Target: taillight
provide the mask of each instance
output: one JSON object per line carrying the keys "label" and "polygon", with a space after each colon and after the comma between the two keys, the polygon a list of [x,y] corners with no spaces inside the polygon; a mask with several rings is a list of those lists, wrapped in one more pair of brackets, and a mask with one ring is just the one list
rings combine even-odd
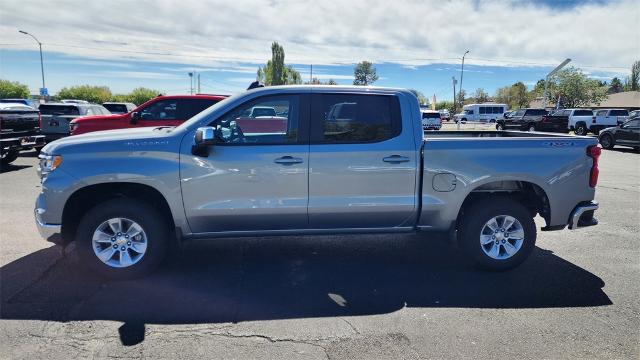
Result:
{"label": "taillight", "polygon": [[596,116],[592,117],[592,123],[595,124],[596,122],[596,117],[594,117]]}
{"label": "taillight", "polygon": [[591,168],[590,175],[589,183],[590,187],[596,187],[598,181],[599,171],[598,164],[602,149],[599,145],[592,145],[587,148],[587,155],[593,159],[593,163]]}

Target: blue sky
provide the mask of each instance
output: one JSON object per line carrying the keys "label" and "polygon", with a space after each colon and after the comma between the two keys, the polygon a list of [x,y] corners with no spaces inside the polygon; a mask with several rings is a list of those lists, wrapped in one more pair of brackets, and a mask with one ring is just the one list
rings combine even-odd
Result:
{"label": "blue sky", "polygon": [[[380,80],[374,85],[415,88],[430,98],[434,93],[439,101],[452,99],[451,76],[460,80],[460,58],[465,49],[469,49],[465,64],[464,87],[468,94],[481,87],[493,95],[496,88],[520,81],[531,86],[566,57],[572,58],[572,64],[594,78],[609,80],[614,76],[624,77],[640,53],[638,32],[628,30],[637,27],[640,5],[637,0],[601,1],[479,1],[467,0],[379,3],[356,0],[346,3],[330,0],[321,3],[247,0],[239,4],[214,1],[187,1],[123,2],[129,9],[125,15],[117,13],[117,0],[106,5],[67,2],[34,4],[8,0],[0,4],[4,19],[0,27],[0,78],[26,83],[35,94],[41,85],[39,57],[35,40],[17,32],[21,28],[35,34],[43,44],[46,82],[51,94],[63,87],[83,84],[106,85],[115,93],[127,92],[140,85],[171,94],[189,92],[188,72],[195,70],[201,74],[202,93],[235,93],[243,90],[255,76],[256,68],[270,58],[270,41],[277,40],[285,47],[287,64],[293,65],[308,80],[309,64],[314,63],[314,75],[323,80],[333,78],[340,84],[352,84],[353,63],[363,60],[374,61]],[[57,21],[43,23],[38,16],[44,12]],[[135,14],[151,12],[150,16],[142,18]],[[607,19],[605,27],[595,25]],[[189,16],[174,16],[178,12]]]}

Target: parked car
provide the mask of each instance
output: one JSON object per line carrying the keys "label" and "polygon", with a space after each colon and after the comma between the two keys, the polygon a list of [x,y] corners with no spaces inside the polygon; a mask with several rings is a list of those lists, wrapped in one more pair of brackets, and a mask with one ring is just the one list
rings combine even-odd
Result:
{"label": "parked car", "polygon": [[474,104],[464,105],[463,110],[461,113],[455,115],[455,122],[462,121],[463,123],[468,121],[473,122],[496,122],[497,119],[508,110],[508,104],[486,103],[481,104]]}
{"label": "parked car", "polygon": [[106,102],[101,105],[103,106],[109,110],[112,114],[124,114],[128,113],[133,110],[138,106],[132,103],[122,102]]}
{"label": "parked car", "polygon": [[0,164],[6,165],[16,160],[20,151],[35,149],[39,151],[45,144],[44,136],[40,135],[40,115],[38,110],[21,103],[0,103]]}
{"label": "parked car", "polygon": [[533,108],[526,108],[524,109],[520,109],[514,112],[508,117],[497,121],[496,126],[496,130],[505,130],[510,129],[514,130],[535,131],[560,131],[561,125],[564,126],[561,130],[566,132],[567,124],[566,120],[559,121],[556,123],[550,121],[545,123],[542,122],[543,116],[548,115],[547,111],[545,109]]}
{"label": "parked car", "polygon": [[444,121],[450,121],[451,118],[450,113],[448,110],[449,109],[440,109],[442,110],[438,110],[440,114],[441,120]]}
{"label": "parked car", "polygon": [[71,135],[77,135],[95,131],[155,126],[176,126],[187,120],[207,108],[226,98],[226,96],[216,95],[173,95],[171,96],[159,96],[152,99],[139,106],[131,112],[124,114],[83,118],[74,119],[71,124]]}
{"label": "parked car", "polygon": [[576,122],[575,133],[578,135],[586,135],[588,131],[592,132],[593,134],[598,135],[600,131],[606,128],[616,126],[628,120],[629,118],[629,112],[625,109],[603,109],[599,110],[595,110],[590,123]]}
{"label": "parked car", "polygon": [[441,115],[438,111],[430,110],[422,110],[421,113],[422,120],[421,121],[422,127],[424,131],[431,130],[440,130],[442,125]]}
{"label": "parked car", "polygon": [[628,117],[629,115],[629,119],[640,116],[640,110],[632,110],[634,111],[630,111]]}
{"label": "parked car", "polygon": [[569,124],[570,119],[575,110],[571,109],[560,109],[562,110],[557,110],[545,115],[542,115],[542,117],[538,123],[533,125],[537,131],[565,132],[568,132]]}
{"label": "parked car", "polygon": [[100,105],[95,104],[75,103],[46,103],[39,106],[42,118],[42,132],[48,142],[53,141],[66,136],[70,135],[70,124],[72,120],[86,116],[92,118],[103,118],[111,113],[107,109]]}
{"label": "parked car", "polygon": [[620,125],[602,130],[599,135],[599,141],[603,148],[608,149],[612,149],[615,145],[633,147],[636,151],[640,150],[640,116],[631,119]]}
{"label": "parked car", "polygon": [[36,109],[38,108],[38,104],[33,101],[34,100],[28,99],[24,99],[16,98],[18,99],[13,99],[7,98],[9,99],[0,99],[0,103],[4,103],[17,104],[15,103],[21,104],[32,107],[32,108]]}
{"label": "parked car", "polygon": [[[535,247],[537,232],[534,217],[539,214],[546,224],[543,230],[571,229],[598,224],[593,213],[599,206],[593,202],[598,175],[599,146],[596,139],[566,135],[487,131],[442,131],[423,134],[418,101],[410,90],[344,86],[275,86],[254,89],[227,99],[174,128],[159,126],[70,137],[48,144],[41,153],[39,172],[42,184],[35,208],[36,225],[44,238],[56,242],[76,241],[79,257],[86,266],[108,277],[129,278],[149,273],[164,259],[172,242],[232,236],[424,232],[436,231],[454,233],[467,258],[480,267],[495,270],[511,269],[524,261]],[[244,134],[235,119],[254,107],[269,106],[288,107],[286,134]],[[350,104],[353,111],[346,110],[337,117],[327,116],[337,104]],[[495,161],[509,153],[509,161]]]}
{"label": "parked car", "polygon": [[586,125],[592,121],[593,117],[593,111],[590,109],[563,109],[562,111],[568,112],[568,130],[573,131],[578,135],[586,135]]}

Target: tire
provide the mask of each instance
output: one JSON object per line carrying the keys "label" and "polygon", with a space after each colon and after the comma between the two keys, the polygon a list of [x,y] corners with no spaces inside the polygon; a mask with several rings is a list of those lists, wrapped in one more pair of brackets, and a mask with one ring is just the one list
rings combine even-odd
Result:
{"label": "tire", "polygon": [[[151,273],[161,264],[165,257],[168,248],[170,231],[162,214],[154,208],[140,200],[129,198],[119,198],[106,201],[89,210],[79,224],[75,239],[80,260],[84,265],[102,276],[120,280],[137,278]],[[110,225],[105,225],[108,220],[122,219],[122,223],[115,228],[121,228],[122,235],[118,236]],[[92,240],[101,228],[106,237],[97,236],[103,241],[98,243]],[[97,252],[105,254],[106,262],[98,257]],[[130,238],[127,233],[133,234],[139,229],[143,230]],[[131,223],[135,223],[140,228],[135,228]],[[125,252],[129,255],[123,259]],[[111,244],[117,248],[114,250]]]}
{"label": "tire", "polygon": [[19,155],[19,151],[13,150],[11,150],[2,155],[0,159],[0,164],[4,166],[8,165],[9,164],[17,159]]}
{"label": "tire", "polygon": [[609,134],[605,133],[600,136],[599,141],[603,148],[608,149],[612,149],[615,145],[615,141],[613,137]]}
{"label": "tire", "polygon": [[534,124],[530,124],[528,127],[528,131],[531,132],[535,132],[536,130],[535,126]]}
{"label": "tire", "polygon": [[[459,245],[476,267],[487,270],[496,271],[503,271],[511,269],[519,265],[528,258],[535,246],[536,238],[536,226],[530,211],[521,204],[505,197],[494,197],[475,201],[464,209],[461,223],[459,227],[458,236]],[[511,225],[502,233],[503,220],[509,221],[515,219]],[[492,219],[496,221],[492,226],[498,229],[497,233],[493,232],[489,224]],[[481,241],[485,241],[485,245],[481,245]],[[510,237],[503,238],[505,234]],[[516,237],[522,238],[516,241]],[[509,248],[506,244],[512,245]]]}
{"label": "tire", "polygon": [[504,125],[501,123],[497,123],[496,125],[496,129],[497,131],[501,131],[504,130]]}
{"label": "tire", "polygon": [[588,131],[585,124],[581,123],[579,124],[577,124],[575,130],[575,134],[578,135],[582,136],[586,135]]}

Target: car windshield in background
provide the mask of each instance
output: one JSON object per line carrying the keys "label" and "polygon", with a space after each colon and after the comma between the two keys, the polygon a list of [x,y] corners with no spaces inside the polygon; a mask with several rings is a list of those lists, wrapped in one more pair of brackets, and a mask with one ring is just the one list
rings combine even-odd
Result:
{"label": "car windshield in background", "polygon": [[44,104],[39,107],[39,109],[42,115],[80,115],[79,109],[75,106],[55,105],[50,105]]}
{"label": "car windshield in background", "polygon": [[574,116],[593,116],[593,111],[589,110],[577,110],[574,112]]}
{"label": "car windshield in background", "polygon": [[116,114],[121,114],[128,113],[128,111],[126,105],[122,104],[104,104],[103,106],[108,109],[111,113]]}

